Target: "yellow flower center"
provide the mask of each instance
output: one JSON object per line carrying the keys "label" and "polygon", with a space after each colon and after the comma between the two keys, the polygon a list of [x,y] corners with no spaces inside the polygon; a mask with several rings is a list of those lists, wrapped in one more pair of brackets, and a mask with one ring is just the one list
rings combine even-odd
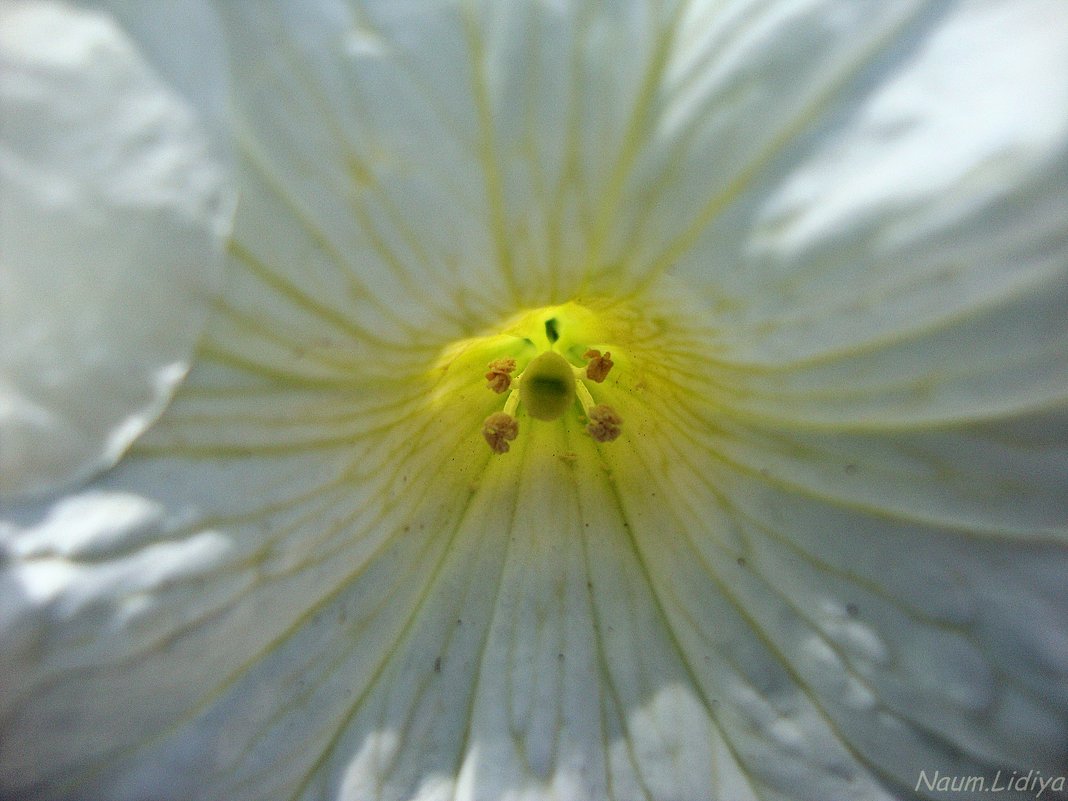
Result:
{"label": "yellow flower center", "polygon": [[611,404],[612,385],[621,371],[613,369],[612,350],[626,363],[625,347],[606,339],[612,332],[612,314],[598,315],[593,309],[575,302],[527,311],[502,324],[500,333],[476,337],[452,344],[442,354],[436,367],[449,376],[436,392],[436,402],[445,404],[454,399],[470,399],[469,389],[460,390],[457,384],[485,379],[482,385],[486,398],[508,393],[502,408],[497,401],[484,416],[481,433],[493,454],[507,453],[512,442],[536,426],[564,420],[579,422],[587,435],[597,442],[610,442],[622,434],[623,419]]}

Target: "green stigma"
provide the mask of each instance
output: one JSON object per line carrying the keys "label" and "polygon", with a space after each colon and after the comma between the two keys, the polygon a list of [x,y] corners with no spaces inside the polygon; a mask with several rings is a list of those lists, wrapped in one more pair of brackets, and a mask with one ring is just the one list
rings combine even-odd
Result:
{"label": "green stigma", "polygon": [[561,418],[571,406],[576,397],[575,380],[573,367],[565,359],[555,352],[547,351],[533,359],[525,369],[519,388],[521,403],[531,417],[544,421],[552,421]]}

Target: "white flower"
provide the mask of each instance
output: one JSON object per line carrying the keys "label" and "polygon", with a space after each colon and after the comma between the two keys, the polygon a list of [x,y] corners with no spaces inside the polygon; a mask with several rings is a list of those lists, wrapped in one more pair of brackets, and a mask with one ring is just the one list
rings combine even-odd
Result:
{"label": "white flower", "polygon": [[[54,488],[112,462],[159,410],[174,382],[132,407],[104,392],[95,367],[53,387],[48,408],[86,407],[93,437],[65,462],[66,431],[44,418],[39,435],[59,444],[43,467],[23,441],[3,457],[16,471],[0,525],[0,790],[16,798],[139,799],[811,799],[820,801],[939,797],[918,776],[1063,772],[1068,749],[1068,87],[1068,8],[1056,0],[964,2],[460,2],[248,2],[217,4],[226,43],[240,198],[222,290],[190,373],[163,415],[119,463],[79,489]],[[168,185],[193,204],[189,251],[172,231],[123,253],[92,249],[82,264],[51,245],[62,232],[37,227],[29,244],[7,217],[43,185],[4,187],[4,236],[26,257],[4,262],[20,288],[58,257],[53,289],[85,285],[83,310],[113,321],[81,342],[147,369],[180,362],[198,324],[167,313],[184,298],[185,262],[219,235],[218,183]],[[161,56],[151,14],[120,17],[142,54],[104,16],[84,53],[86,12],[35,3],[3,10],[4,106],[19,89],[6,64],[34,74],[43,59],[66,60],[88,89],[129,98],[104,54],[125,53],[124,68],[164,76],[146,89],[182,108],[132,141],[197,141],[195,114],[211,131],[213,114],[180,66],[202,64],[198,36]],[[587,348],[612,355],[604,383],[578,376],[578,400],[552,421],[532,420],[540,400],[486,388],[538,376],[532,357],[551,348],[580,368]],[[75,133],[37,117],[3,129],[3,166],[30,141],[64,146]],[[18,291],[15,334],[31,319],[54,331],[68,312],[55,292]],[[130,316],[93,279],[147,280],[158,283],[157,307]],[[10,361],[5,350],[2,412],[32,384],[33,349]],[[59,80],[33,87],[32,100],[57,115],[80,98]],[[504,409],[519,425],[494,434],[509,452],[491,453],[482,421]],[[25,47],[18,10],[56,26]],[[612,407],[594,439],[584,429],[593,403]],[[142,423],[107,449],[115,424],[136,411]],[[176,349],[160,356],[151,342],[173,336]],[[104,208],[113,237],[131,230]],[[203,146],[188,163],[215,170]]]}

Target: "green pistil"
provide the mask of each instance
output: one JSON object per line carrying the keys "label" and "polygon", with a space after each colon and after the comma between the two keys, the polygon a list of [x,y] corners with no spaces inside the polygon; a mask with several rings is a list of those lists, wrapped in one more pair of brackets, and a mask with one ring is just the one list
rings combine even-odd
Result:
{"label": "green pistil", "polygon": [[561,418],[575,400],[575,380],[572,366],[559,354],[550,351],[541,354],[530,362],[519,381],[520,400],[530,416],[538,420],[551,421]]}

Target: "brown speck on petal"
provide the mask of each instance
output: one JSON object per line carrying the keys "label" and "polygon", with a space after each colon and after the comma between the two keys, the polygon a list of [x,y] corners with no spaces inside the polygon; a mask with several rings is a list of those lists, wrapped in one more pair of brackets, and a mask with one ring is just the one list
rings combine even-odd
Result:
{"label": "brown speck on petal", "polygon": [[599,350],[591,349],[584,353],[583,358],[588,359],[589,361],[586,368],[586,377],[590,380],[599,383],[603,382],[614,365],[610,358],[611,352],[606,352],[602,355]]}
{"label": "brown speck on petal", "polygon": [[595,440],[599,442],[608,442],[617,438],[621,432],[622,419],[609,405],[601,404],[593,407],[589,410],[588,415],[590,421],[586,428],[587,433]]}
{"label": "brown speck on petal", "polygon": [[493,361],[488,364],[489,371],[485,375],[488,383],[488,387],[496,393],[501,394],[509,389],[511,382],[511,377],[510,373],[516,369],[516,361],[511,358],[502,358]]}
{"label": "brown speck on petal", "polygon": [[509,448],[508,442],[516,439],[518,432],[518,422],[514,417],[502,412],[498,412],[491,415],[485,419],[482,431],[484,437],[494,453],[501,454],[508,452]]}

